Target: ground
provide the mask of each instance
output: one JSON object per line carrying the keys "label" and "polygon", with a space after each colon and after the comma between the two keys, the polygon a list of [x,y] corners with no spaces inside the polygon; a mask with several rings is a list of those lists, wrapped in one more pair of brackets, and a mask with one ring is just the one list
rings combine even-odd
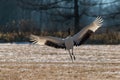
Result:
{"label": "ground", "polygon": [[74,54],[75,52],[76,60],[73,62],[72,62],[68,53],[68,52],[63,49],[57,49],[46,46],[35,45],[29,44],[11,44],[7,43],[9,44],[0,44],[0,80],[120,80],[120,45],[83,45],[78,47],[74,47]]}

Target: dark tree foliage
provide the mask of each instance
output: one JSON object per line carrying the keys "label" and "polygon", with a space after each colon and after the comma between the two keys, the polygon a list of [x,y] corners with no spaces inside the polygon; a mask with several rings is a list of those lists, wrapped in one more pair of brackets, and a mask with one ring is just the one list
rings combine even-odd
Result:
{"label": "dark tree foliage", "polygon": [[18,27],[21,25],[17,24],[23,20],[26,20],[27,23],[28,19],[30,21],[34,21],[38,29],[38,27],[42,30],[40,31],[51,30],[56,31],[63,30],[67,31],[68,28],[70,28],[75,31],[73,32],[77,32],[81,29],[86,25],[88,24],[94,19],[98,16],[102,16],[105,20],[105,22],[104,26],[119,26],[120,24],[120,1],[118,0],[9,0],[0,0],[0,25],[6,25],[12,23],[14,20],[16,23],[16,27]]}

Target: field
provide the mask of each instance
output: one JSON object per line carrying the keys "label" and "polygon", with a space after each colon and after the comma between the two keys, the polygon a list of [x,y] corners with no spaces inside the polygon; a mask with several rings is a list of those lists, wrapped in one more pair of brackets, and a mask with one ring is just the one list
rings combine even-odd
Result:
{"label": "field", "polygon": [[68,52],[62,49],[57,49],[46,46],[42,46],[29,44],[11,44],[7,43],[9,44],[0,44],[0,80],[120,80],[120,45],[83,45],[78,47],[74,47],[74,54],[75,52],[76,60],[73,62],[72,62],[68,53]]}

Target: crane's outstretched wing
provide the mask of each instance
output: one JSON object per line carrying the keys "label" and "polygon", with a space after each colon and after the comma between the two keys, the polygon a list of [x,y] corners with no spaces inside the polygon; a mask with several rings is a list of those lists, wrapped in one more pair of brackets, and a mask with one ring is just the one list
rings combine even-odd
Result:
{"label": "crane's outstretched wing", "polygon": [[98,28],[102,26],[103,20],[101,17],[97,17],[92,23],[84,28],[79,32],[73,36],[74,44],[74,45],[78,46],[82,44],[89,38],[91,34],[95,32]]}
{"label": "crane's outstretched wing", "polygon": [[40,37],[33,35],[30,36],[31,41],[33,41],[33,43],[40,44],[41,45],[45,45],[57,48],[66,48],[65,45],[64,39],[50,36],[42,37]]}

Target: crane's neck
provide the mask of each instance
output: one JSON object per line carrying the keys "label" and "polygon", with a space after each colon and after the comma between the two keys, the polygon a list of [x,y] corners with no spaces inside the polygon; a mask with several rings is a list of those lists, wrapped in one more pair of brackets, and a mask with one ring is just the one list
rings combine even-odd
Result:
{"label": "crane's neck", "polygon": [[67,33],[68,31],[68,36],[71,35],[71,28],[68,28]]}

